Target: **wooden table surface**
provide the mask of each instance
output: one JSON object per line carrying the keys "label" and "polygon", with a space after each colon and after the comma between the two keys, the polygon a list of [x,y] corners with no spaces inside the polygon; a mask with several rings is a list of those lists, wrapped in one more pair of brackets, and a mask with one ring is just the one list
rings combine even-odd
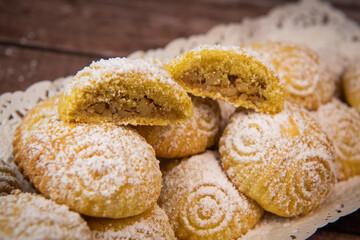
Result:
{"label": "wooden table surface", "polygon": [[[34,0],[0,0],[0,93],[24,90],[35,82],[43,80],[53,80],[59,77],[74,75],[77,71],[90,64],[93,60],[118,56],[125,56],[137,50],[145,50],[164,46],[170,41],[176,38],[189,36],[206,32],[214,26],[222,23],[239,22],[246,17],[254,17],[266,14],[273,7],[294,1],[282,0],[255,0],[251,1],[237,0],[179,0],[175,1],[163,0],[143,1],[133,0],[129,1],[123,0],[74,0],[54,0],[50,1]],[[310,239],[360,239],[360,210],[320,229]],[[332,4],[344,12],[347,16],[360,24],[360,1],[354,0],[331,0]]]}

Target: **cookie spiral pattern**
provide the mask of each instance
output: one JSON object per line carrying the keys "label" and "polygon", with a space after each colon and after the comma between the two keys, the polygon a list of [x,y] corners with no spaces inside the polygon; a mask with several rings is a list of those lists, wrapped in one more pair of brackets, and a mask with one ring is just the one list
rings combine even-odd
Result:
{"label": "cookie spiral pattern", "polygon": [[215,144],[219,137],[220,125],[220,110],[216,101],[209,99],[198,97],[192,97],[192,101],[194,110],[194,114],[190,119],[183,123],[177,124],[172,124],[165,126],[137,126],[135,127],[139,132],[155,150],[157,157],[166,158],[178,158],[196,154],[204,151]]}
{"label": "cookie spiral pattern", "polygon": [[344,73],[342,77],[342,81],[344,93],[346,99],[350,106],[354,107],[360,114],[360,60],[356,60],[358,61],[351,62],[348,67],[344,70]]}
{"label": "cookie spiral pattern", "polygon": [[338,180],[344,180],[357,174],[360,174],[360,114],[353,108],[351,108],[334,98],[332,101],[320,107],[317,111],[313,113],[314,118],[318,121],[322,129],[332,140],[334,144],[337,156],[337,160],[339,171]]}
{"label": "cookie spiral pattern", "polygon": [[[62,122],[56,115],[49,118],[47,123],[42,125],[40,129],[33,130],[27,141],[15,155],[15,162],[24,175],[28,177],[37,189],[46,196],[58,203],[68,205],[71,209],[83,214],[97,217],[120,218],[140,214],[153,206],[160,194],[161,182],[161,174],[158,161],[152,148],[143,138],[130,128],[108,124],[95,125],[89,124],[70,124]],[[21,130],[17,134],[21,135]],[[17,144],[16,140],[13,144]]]}
{"label": "cookie spiral pattern", "polygon": [[[330,78],[326,71],[329,69],[323,65],[318,53],[300,44],[289,44],[278,42],[268,42],[264,43],[257,43],[252,45],[252,49],[259,52],[261,56],[274,65],[276,70],[279,75],[280,80],[284,85],[284,99],[304,107],[310,110],[314,110],[318,108],[320,104],[325,103],[331,100],[335,87],[335,78]],[[325,90],[331,90],[331,94],[328,94],[328,91],[323,91]]]}
{"label": "cookie spiral pattern", "polygon": [[261,216],[263,211],[255,202],[236,190],[236,188],[230,183],[222,169],[218,160],[219,157],[217,153],[210,151],[204,153],[187,159],[183,159],[178,165],[174,167],[166,173],[163,179],[163,187],[159,202],[168,215],[176,236],[180,239],[234,239],[244,234],[257,223]]}
{"label": "cookie spiral pattern", "polygon": [[287,102],[284,111],[274,115],[261,114],[250,111],[239,110],[233,115],[220,140],[220,151],[222,164],[229,178],[240,191],[256,201],[266,210],[285,217],[303,215],[315,208],[328,196],[336,180],[337,169],[335,163],[334,149],[329,140],[306,111]]}
{"label": "cookie spiral pattern", "polygon": [[111,240],[115,239],[128,240],[174,240],[176,239],[168,218],[164,210],[163,210],[156,204],[154,207],[143,213],[139,215],[132,217],[121,219],[115,219],[97,218],[87,217],[86,220],[92,232],[94,240]]}

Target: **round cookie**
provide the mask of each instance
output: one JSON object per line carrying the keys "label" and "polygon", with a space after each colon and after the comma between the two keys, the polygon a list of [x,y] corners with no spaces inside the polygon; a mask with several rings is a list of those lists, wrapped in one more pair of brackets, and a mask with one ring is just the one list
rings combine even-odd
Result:
{"label": "round cookie", "polygon": [[335,79],[331,73],[332,70],[328,70],[333,66],[328,66],[318,53],[305,46],[298,44],[292,44],[277,42],[266,42],[264,43],[256,43],[251,45],[251,48],[256,51],[269,62],[272,63],[279,75],[280,80],[284,85],[284,96],[285,100],[292,102],[304,107],[309,110],[315,110],[322,104],[331,100],[333,96],[335,88]]}
{"label": "round cookie", "polygon": [[[323,83],[323,87],[319,87],[322,91],[321,95],[324,96],[324,99],[332,99],[334,96],[340,99],[344,99],[341,78],[346,66],[348,65],[348,58],[339,52],[332,51],[328,49],[321,48],[316,50],[319,55],[320,59],[320,63],[322,67],[322,75]],[[335,86],[328,83],[335,82]]]}
{"label": "round cookie", "polygon": [[0,196],[3,195],[10,194],[13,190],[18,189],[22,189],[18,179],[17,179],[15,171],[4,161],[2,160],[0,160]]}
{"label": "round cookie", "polygon": [[191,116],[193,111],[190,97],[186,93],[177,83],[173,81],[167,72],[144,60],[133,60],[125,58],[111,58],[111,59],[94,62],[89,66],[78,72],[60,95],[58,111],[62,120],[67,122],[71,121],[93,123],[110,122],[118,124],[149,125],[164,125],[183,122]]}
{"label": "round cookie", "polygon": [[360,114],[360,60],[356,60],[358,61],[354,61],[346,68],[342,77],[342,84],[344,92],[345,97],[350,106],[354,107]]}
{"label": "round cookie", "polygon": [[70,124],[62,122],[57,116],[53,116],[39,129],[33,131],[27,142],[15,156],[15,162],[19,168],[31,181],[40,192],[58,203],[68,205],[71,209],[83,214],[97,217],[120,218],[140,214],[153,206],[160,194],[161,182],[161,174],[158,161],[152,148],[140,135],[130,128],[108,124]]}
{"label": "round cookie", "polygon": [[316,112],[313,112],[313,116],[318,122],[322,129],[329,137],[333,141],[336,152],[339,171],[338,178],[340,180],[345,180],[357,174],[360,174],[360,114],[353,108],[348,107],[347,105],[334,98],[331,102],[321,106]]}
{"label": "round cookie", "polygon": [[54,239],[58,240],[77,239],[82,240],[91,239],[91,232],[86,223],[80,216],[79,214],[71,211],[66,206],[58,204],[39,195],[26,193],[21,193],[13,195],[0,196],[0,239],[17,239],[21,240],[32,239]]}
{"label": "round cookie", "polygon": [[193,115],[190,119],[183,123],[177,124],[172,124],[165,126],[137,126],[136,128],[138,131],[154,149],[157,157],[166,158],[178,158],[196,154],[204,151],[215,144],[219,137],[220,123],[220,112],[218,104],[216,101],[209,99],[197,97],[192,97],[193,107],[194,110]]}
{"label": "round cookie", "polygon": [[33,107],[30,111],[26,113],[19,125],[16,128],[15,133],[15,137],[14,141],[15,143],[13,151],[13,155],[16,155],[16,152],[23,148],[21,147],[27,144],[25,143],[34,130],[41,128],[41,126],[46,124],[49,120],[51,116],[57,115],[57,103],[59,97],[55,96],[48,99],[46,99],[41,102]]}
{"label": "round cookie", "polygon": [[159,201],[160,206],[165,210],[169,217],[177,238],[182,239],[214,239],[218,240],[227,239],[235,239],[244,234],[257,223],[262,215],[263,211],[261,207],[236,189],[233,184],[229,181],[221,167],[218,154],[211,151],[206,151],[205,153],[193,156],[187,159],[183,159],[178,165],[172,167],[172,169],[167,171],[163,179],[163,187]]}
{"label": "round cookie", "polygon": [[272,115],[238,109],[236,113],[232,116],[220,140],[219,149],[223,166],[229,178],[240,191],[256,201],[266,210],[281,216],[288,217],[306,214],[322,203],[329,194],[336,180],[337,172],[334,149],[330,141],[306,110],[286,102],[284,110],[280,113]]}
{"label": "round cookie", "polygon": [[95,218],[87,217],[86,220],[92,232],[94,240],[103,240],[126,239],[135,239],[158,240],[174,240],[176,239],[168,218],[165,212],[156,204],[153,208],[139,215],[127,218],[119,219]]}
{"label": "round cookie", "polygon": [[236,106],[241,106],[254,109],[261,112],[280,112],[283,108],[283,90],[278,77],[270,65],[266,62],[256,53],[239,47],[231,47],[216,45],[203,45],[185,53],[171,61],[165,67],[175,81],[179,83],[188,92],[192,93],[193,95],[222,100],[230,103]]}

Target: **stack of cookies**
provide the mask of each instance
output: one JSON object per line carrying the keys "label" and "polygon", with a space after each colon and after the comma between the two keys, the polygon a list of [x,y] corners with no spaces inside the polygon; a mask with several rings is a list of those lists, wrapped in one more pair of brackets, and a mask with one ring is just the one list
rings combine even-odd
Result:
{"label": "stack of cookies", "polygon": [[[0,220],[4,223],[0,230],[0,237],[18,239],[51,235],[58,239],[85,239],[237,239],[257,224],[265,211],[284,217],[293,217],[307,214],[318,207],[330,193],[336,181],[345,179],[360,173],[360,141],[359,113],[333,97],[336,84],[345,68],[345,62],[335,72],[327,56],[301,45],[275,42],[266,42],[245,47],[212,45],[204,45],[183,54],[167,63],[123,58],[114,58],[95,62],[77,73],[59,96],[45,100],[28,112],[16,130],[14,141],[14,160],[22,174],[32,183],[38,194],[22,193],[18,189],[1,198]],[[9,193],[19,186],[13,173],[0,166],[0,170],[7,175],[0,191]],[[341,125],[328,121],[335,109]],[[352,131],[351,137],[345,137],[348,128]],[[36,209],[33,215],[27,212]]]}

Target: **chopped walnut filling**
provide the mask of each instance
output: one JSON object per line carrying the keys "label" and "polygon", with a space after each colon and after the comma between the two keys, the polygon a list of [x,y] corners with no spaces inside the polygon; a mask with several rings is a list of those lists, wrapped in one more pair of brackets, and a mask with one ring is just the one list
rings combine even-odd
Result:
{"label": "chopped walnut filling", "polygon": [[229,75],[223,74],[219,71],[214,71],[209,74],[202,74],[198,71],[195,71],[187,73],[183,75],[183,80],[190,84],[199,86],[204,89],[211,91],[219,91],[224,95],[231,98],[238,97],[244,101],[258,102],[263,103],[266,99],[263,95],[265,88],[265,82],[262,80],[254,79],[246,80],[241,78],[241,76],[233,75]]}
{"label": "chopped walnut filling", "polygon": [[92,105],[87,108],[87,112],[91,114],[95,113],[103,115],[112,115],[117,114],[122,117],[141,116],[149,116],[159,110],[155,103],[150,99],[145,97],[141,99],[128,99],[122,98],[117,101],[111,101],[108,103],[97,103]]}

